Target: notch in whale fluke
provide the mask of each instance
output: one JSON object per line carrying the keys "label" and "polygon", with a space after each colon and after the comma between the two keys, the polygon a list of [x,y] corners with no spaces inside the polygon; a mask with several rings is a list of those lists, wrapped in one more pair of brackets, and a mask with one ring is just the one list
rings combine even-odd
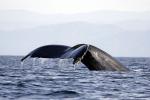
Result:
{"label": "notch in whale fluke", "polygon": [[80,61],[90,70],[101,70],[118,71],[127,71],[129,70],[125,67],[119,62],[114,58],[107,53],[100,49],[94,46],[85,44],[79,44],[72,47],[67,46],[63,45],[48,45],[40,47],[34,50],[27,55],[20,60],[22,61],[24,60],[28,57],[47,58],[56,58],[65,59],[72,58],[74,59],[73,64],[74,64],[79,61]]}

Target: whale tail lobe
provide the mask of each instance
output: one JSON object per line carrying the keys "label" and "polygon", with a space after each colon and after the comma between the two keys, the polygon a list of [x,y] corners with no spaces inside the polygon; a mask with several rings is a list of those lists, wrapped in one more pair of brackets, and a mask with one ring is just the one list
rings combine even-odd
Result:
{"label": "whale tail lobe", "polygon": [[20,60],[23,61],[24,60],[28,57],[30,57],[35,58],[33,57],[42,58],[59,58],[63,53],[64,55],[65,50],[66,50],[71,47],[67,46],[61,45],[45,45],[47,46],[43,46],[36,49],[32,51]]}

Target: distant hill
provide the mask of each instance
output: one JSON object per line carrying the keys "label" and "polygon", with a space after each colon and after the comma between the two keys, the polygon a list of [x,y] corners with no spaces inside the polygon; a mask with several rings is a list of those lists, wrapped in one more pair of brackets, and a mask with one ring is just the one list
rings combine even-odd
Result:
{"label": "distant hill", "polygon": [[117,26],[126,29],[130,28],[131,29],[135,29],[137,26],[139,30],[141,27],[142,31],[144,26],[144,30],[149,29],[150,17],[150,12],[128,12],[110,11],[101,11],[85,13],[71,14],[60,14],[44,15],[27,11],[21,10],[8,10],[4,11],[0,11],[0,30],[8,31],[15,30],[23,29],[32,28],[39,26],[54,24],[59,24],[71,22],[83,22],[101,24],[110,24],[119,25]]}
{"label": "distant hill", "polygon": [[1,40],[0,44],[2,48],[7,46],[8,50],[11,48],[17,49],[19,50],[18,54],[22,54],[26,53],[35,48],[43,45],[52,44],[59,44],[74,45],[80,43],[84,43],[91,44],[95,45],[104,50],[115,56],[130,56],[128,55],[136,56],[137,52],[139,56],[143,56],[142,55],[146,56],[145,53],[150,51],[149,40],[150,34],[150,30],[141,31],[137,30],[137,31],[133,30],[135,31],[128,30],[130,31],[125,30],[114,25],[108,24],[94,24],[83,22],[72,22],[74,23],[70,23],[42,26],[30,29],[21,30],[15,31],[0,32],[1,36],[0,38]]}
{"label": "distant hill", "polygon": [[74,45],[80,43],[86,43],[95,45],[109,53],[115,56],[148,56],[150,49],[149,43],[150,31],[150,12],[129,12],[107,11],[100,11],[87,13],[64,15],[65,14],[43,15],[26,11],[0,11],[0,54],[5,54],[10,52],[10,54],[16,54],[20,55],[25,54],[35,48],[42,45],[51,44],[59,44]]}

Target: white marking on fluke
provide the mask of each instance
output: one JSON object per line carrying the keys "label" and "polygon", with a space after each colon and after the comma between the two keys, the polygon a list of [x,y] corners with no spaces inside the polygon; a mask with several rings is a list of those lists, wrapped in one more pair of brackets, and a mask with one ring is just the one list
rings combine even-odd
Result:
{"label": "white marking on fluke", "polygon": [[80,63],[82,59],[83,59],[87,52],[89,48],[89,45],[87,45],[87,49],[86,50],[81,57],[77,58],[76,62],[74,63],[76,64]]}

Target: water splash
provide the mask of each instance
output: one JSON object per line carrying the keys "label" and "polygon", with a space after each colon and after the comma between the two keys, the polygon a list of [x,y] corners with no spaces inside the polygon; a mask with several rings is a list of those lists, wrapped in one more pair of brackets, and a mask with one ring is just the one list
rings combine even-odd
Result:
{"label": "water splash", "polygon": [[32,58],[32,66],[35,66],[36,62],[36,58]]}
{"label": "water splash", "polygon": [[39,58],[40,65],[41,63],[42,65],[45,64],[46,60],[47,61],[49,60],[46,58]]}
{"label": "water splash", "polygon": [[65,67],[65,63],[64,65],[65,61],[64,63],[65,59],[59,59],[58,64],[58,65],[60,68]]}
{"label": "water splash", "polygon": [[24,65],[24,61],[21,61],[21,67],[22,69]]}
{"label": "water splash", "polygon": [[73,65],[74,70],[76,70],[76,66],[78,65],[74,64]]}

